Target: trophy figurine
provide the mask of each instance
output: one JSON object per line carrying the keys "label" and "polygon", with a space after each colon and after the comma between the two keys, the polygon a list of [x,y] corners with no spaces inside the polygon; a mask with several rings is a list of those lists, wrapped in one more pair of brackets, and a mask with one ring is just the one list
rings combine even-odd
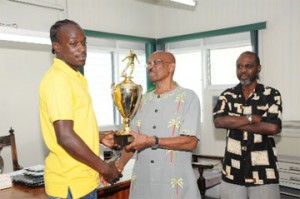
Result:
{"label": "trophy figurine", "polygon": [[[111,87],[112,91],[112,96],[114,103],[121,115],[123,119],[123,126],[122,130],[114,135],[115,143],[123,147],[129,144],[133,141],[133,137],[129,134],[130,130],[130,122],[131,118],[135,113],[139,105],[141,99],[142,93],[142,86],[136,84],[131,80],[134,68],[134,64],[135,58],[139,63],[137,56],[131,48],[130,55],[126,56],[122,61],[129,59],[125,69],[123,70],[121,75],[124,79],[122,82],[116,85],[113,82]],[[129,75],[125,72],[130,67],[130,71]]]}

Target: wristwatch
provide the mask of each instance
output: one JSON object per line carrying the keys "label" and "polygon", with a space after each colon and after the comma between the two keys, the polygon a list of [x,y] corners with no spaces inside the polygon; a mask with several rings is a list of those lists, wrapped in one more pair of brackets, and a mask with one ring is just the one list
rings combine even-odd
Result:
{"label": "wristwatch", "polygon": [[252,115],[250,114],[251,115],[246,115],[246,117],[249,123],[252,123],[253,121]]}
{"label": "wristwatch", "polygon": [[151,148],[155,150],[155,149],[159,148],[159,140],[157,136],[154,136],[155,140],[155,143]]}

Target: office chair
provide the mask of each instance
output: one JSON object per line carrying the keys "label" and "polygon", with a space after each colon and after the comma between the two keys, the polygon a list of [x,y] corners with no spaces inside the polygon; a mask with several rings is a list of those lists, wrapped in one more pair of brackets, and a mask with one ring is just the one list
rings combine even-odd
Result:
{"label": "office chair", "polygon": [[221,171],[222,167],[223,157],[217,156],[211,156],[205,155],[193,154],[192,157],[193,161],[192,162],[193,169],[194,168],[198,169],[199,175],[199,177],[197,181],[198,187],[199,188],[202,199],[205,199],[205,194],[207,189],[211,188],[221,183]]}
{"label": "office chair", "polygon": [[[21,169],[24,168],[20,166],[18,162],[17,153],[15,138],[14,131],[12,128],[10,128],[9,133],[9,135],[4,136],[0,136],[0,153],[1,153],[2,148],[7,146],[11,146],[12,161],[13,165],[13,171],[16,171]],[[0,174],[3,173],[4,169],[4,162],[0,154]]]}

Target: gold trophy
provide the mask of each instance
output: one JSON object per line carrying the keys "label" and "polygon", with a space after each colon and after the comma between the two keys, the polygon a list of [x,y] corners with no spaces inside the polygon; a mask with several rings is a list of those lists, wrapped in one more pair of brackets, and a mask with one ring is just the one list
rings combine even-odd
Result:
{"label": "gold trophy", "polygon": [[[134,67],[134,62],[135,58],[139,63],[137,56],[131,48],[130,51],[130,55],[126,56],[122,61],[129,59],[125,69],[122,72],[121,77],[124,77],[124,80],[120,83],[116,85],[113,82],[111,87],[112,91],[112,97],[115,105],[123,118],[123,126],[122,130],[114,135],[114,139],[117,144],[123,147],[129,144],[133,141],[133,137],[129,134],[130,130],[130,122],[131,118],[135,113],[139,105],[141,99],[142,93],[142,86],[136,84],[131,80]],[[127,75],[126,71],[130,67],[130,73],[131,74]]]}

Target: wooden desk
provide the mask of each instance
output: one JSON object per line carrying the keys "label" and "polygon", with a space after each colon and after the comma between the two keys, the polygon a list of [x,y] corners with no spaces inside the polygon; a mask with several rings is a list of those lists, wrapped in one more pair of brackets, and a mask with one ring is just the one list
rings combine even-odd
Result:
{"label": "wooden desk", "polygon": [[125,180],[127,181],[120,182],[110,186],[105,187],[98,189],[98,199],[128,199],[129,197],[130,185],[131,181],[129,180]]}
{"label": "wooden desk", "polygon": [[[45,191],[44,187],[32,188],[26,186],[13,184],[13,187],[1,190],[0,191],[0,198],[3,199],[46,199],[48,198],[45,192]],[[130,184],[130,180],[125,180],[127,181],[120,182],[110,186],[99,188],[98,193],[98,198],[101,199],[128,199],[129,193]]]}
{"label": "wooden desk", "polygon": [[44,187],[32,188],[26,186],[13,184],[13,187],[1,190],[0,191],[0,198],[7,199],[19,199],[17,198],[24,199],[46,199],[48,198],[45,192],[45,191]]}

